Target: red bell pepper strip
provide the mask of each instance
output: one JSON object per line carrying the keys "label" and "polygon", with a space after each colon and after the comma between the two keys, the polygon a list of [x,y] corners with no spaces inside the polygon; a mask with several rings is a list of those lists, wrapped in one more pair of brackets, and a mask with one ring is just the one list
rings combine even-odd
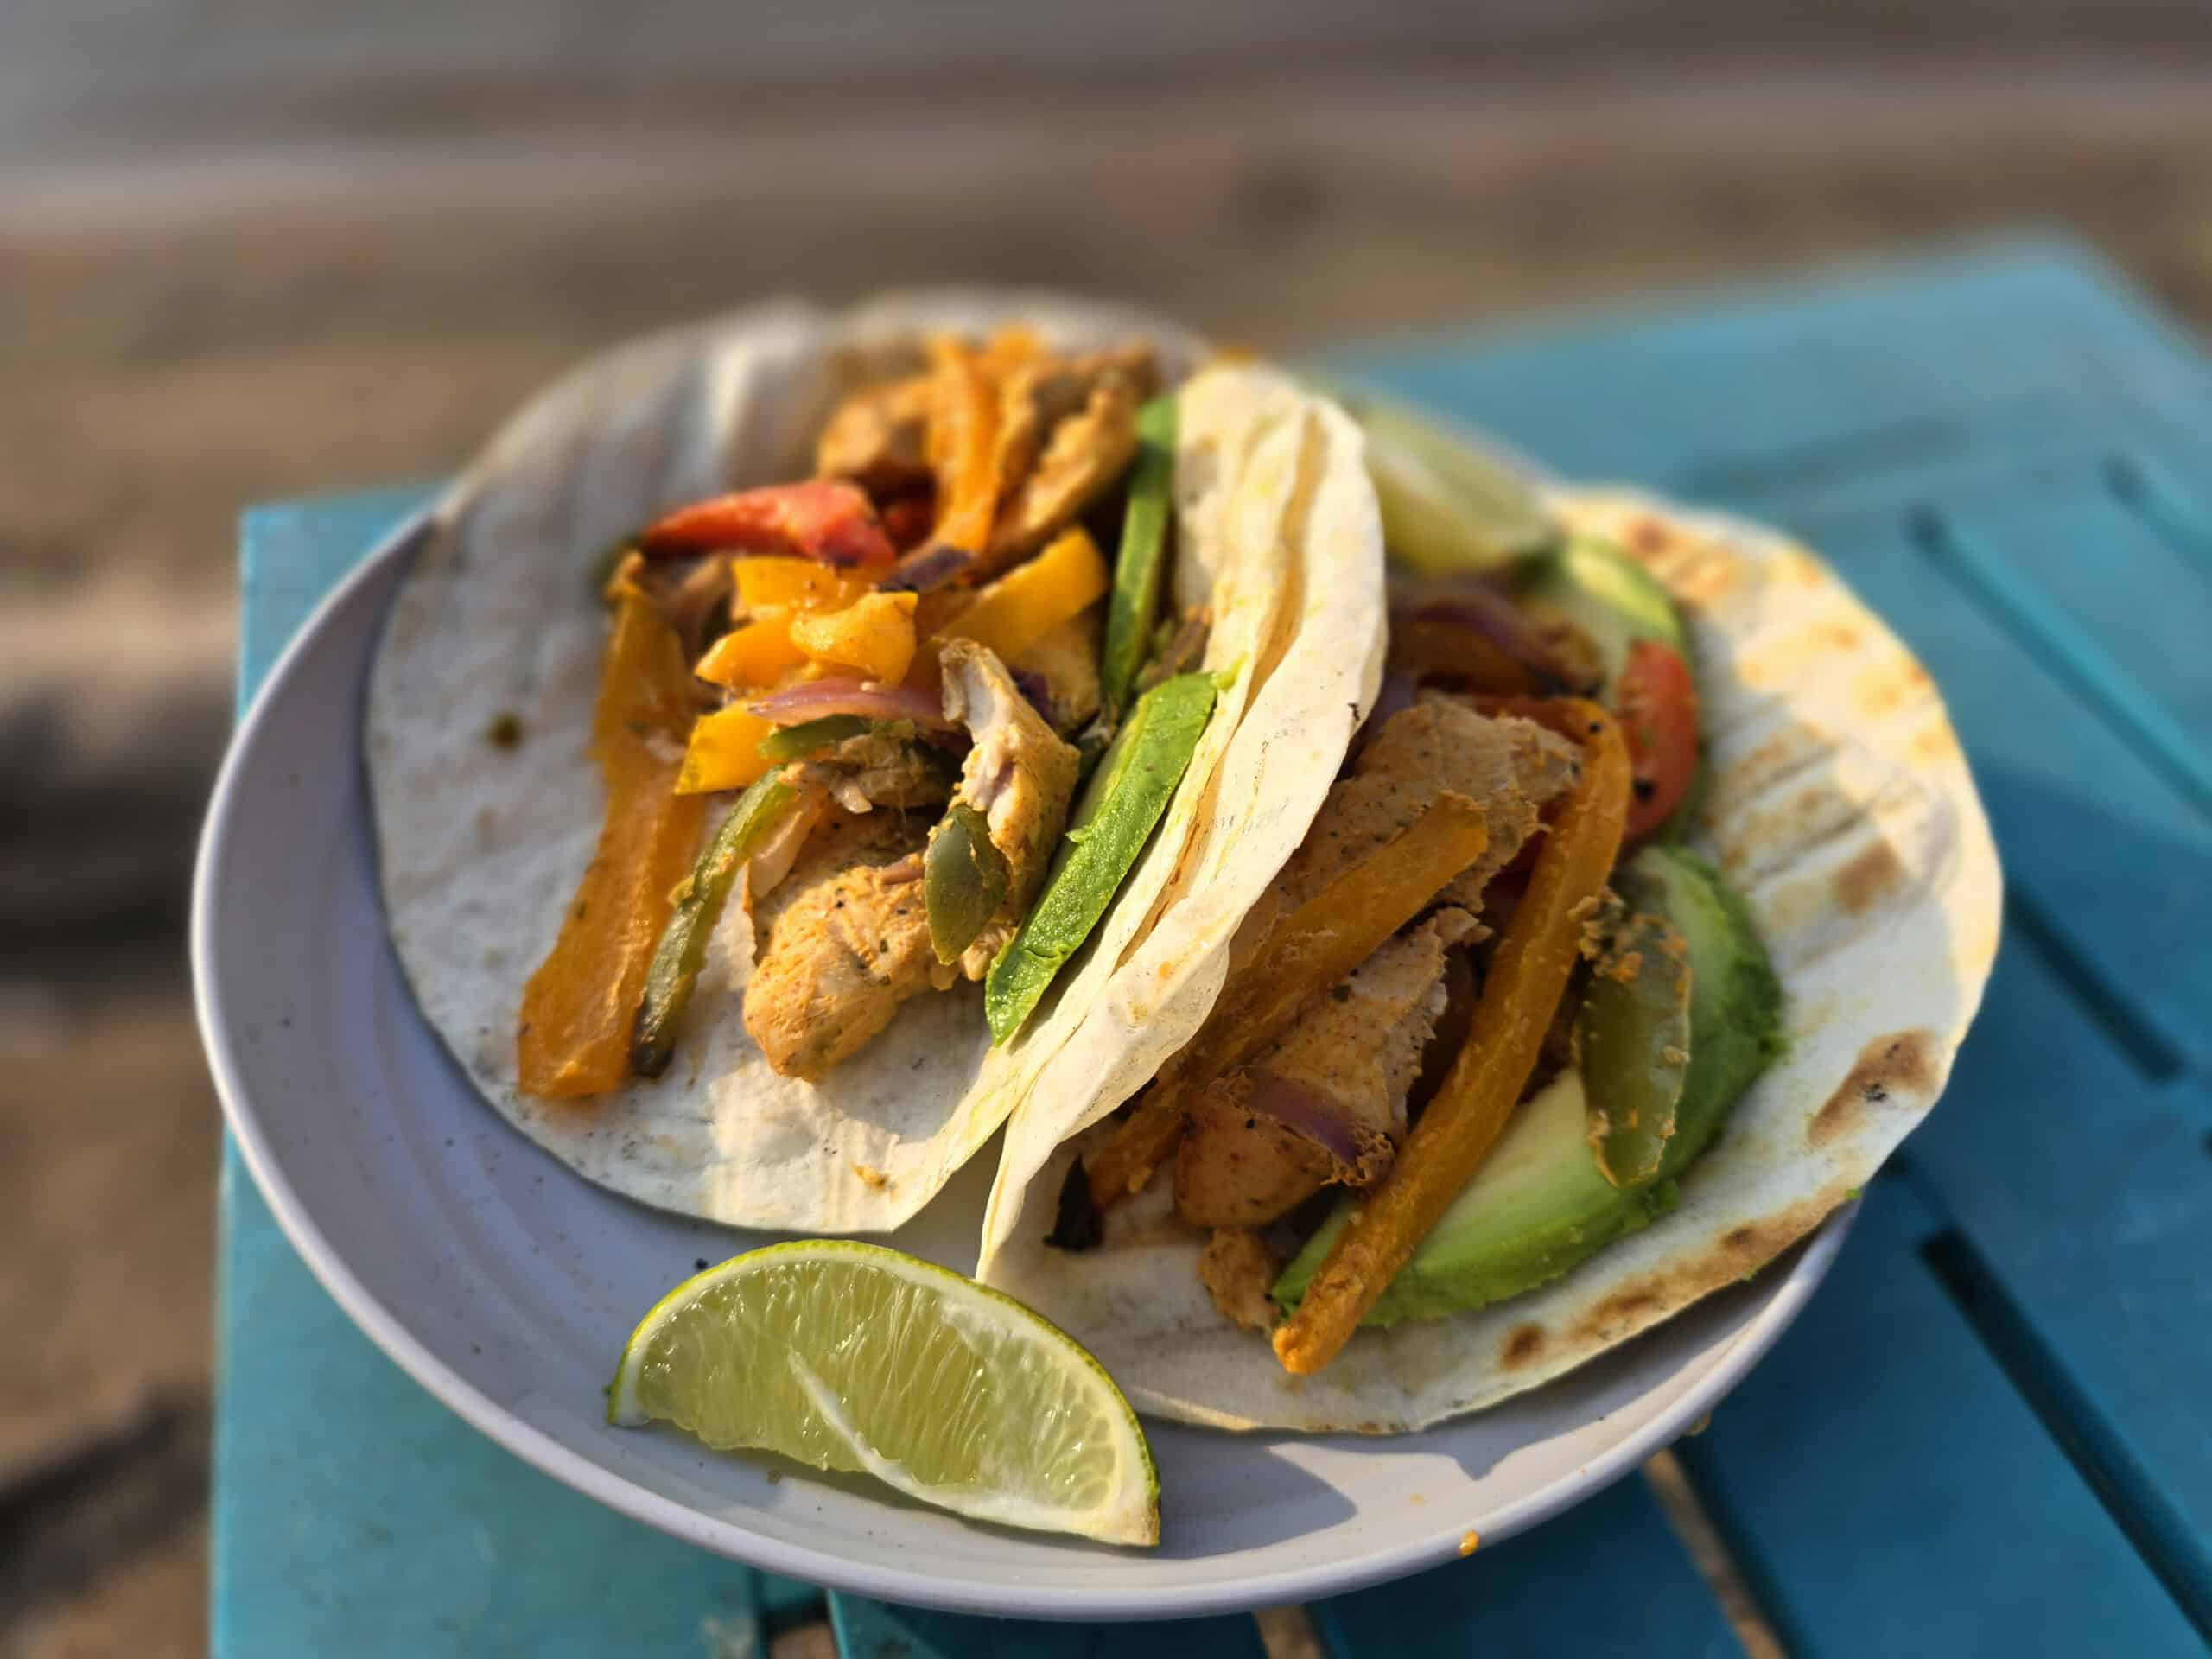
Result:
{"label": "red bell pepper strip", "polygon": [[1699,764],[1700,709],[1693,675],[1684,655],[1662,643],[1648,639],[1633,642],[1614,689],[1615,714],[1625,737],[1632,765],[1632,793],[1624,840],[1633,844],[1664,825],[1688,793]]}
{"label": "red bell pepper strip", "polygon": [[728,550],[810,558],[840,569],[891,564],[896,552],[865,493],[843,480],[817,480],[729,493],[676,510],[648,527],[638,542],[649,556]]}

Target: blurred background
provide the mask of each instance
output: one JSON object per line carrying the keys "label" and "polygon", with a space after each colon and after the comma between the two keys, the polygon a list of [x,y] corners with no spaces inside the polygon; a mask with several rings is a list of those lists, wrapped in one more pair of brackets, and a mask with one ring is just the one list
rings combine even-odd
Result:
{"label": "blurred background", "polygon": [[2200,324],[2212,317],[2212,10],[2176,0],[1974,0],[1812,9],[1733,0],[1494,0],[1485,4],[1146,0],[1075,10],[969,0],[936,6],[463,0],[426,9],[320,0],[0,0],[0,1654],[194,1653],[200,1648],[216,1110],[190,1022],[181,934],[196,820],[230,721],[236,512],[249,500],[439,475],[460,462],[503,411],[576,353],[622,334],[781,289],[834,296],[931,278],[1058,283],[1134,297],[1252,345],[1291,353],[1353,334],[1499,320],[2028,221],[2070,223]]}

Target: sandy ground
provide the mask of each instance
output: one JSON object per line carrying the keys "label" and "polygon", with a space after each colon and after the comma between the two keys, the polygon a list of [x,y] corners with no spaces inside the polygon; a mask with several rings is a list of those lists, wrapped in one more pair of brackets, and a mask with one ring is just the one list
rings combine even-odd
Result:
{"label": "sandy ground", "polygon": [[[1501,318],[2034,219],[2082,229],[2199,321],[2212,316],[2212,81],[2171,52],[2157,61],[1974,62],[1874,79],[1846,67],[1782,74],[1622,67],[1579,80],[1485,90],[1404,70],[1301,90],[1096,88],[950,113],[885,94],[830,129],[801,100],[768,99],[721,118],[628,96],[583,126],[571,101],[524,98],[487,123],[349,111],[340,129],[302,135],[296,112],[191,130],[189,144],[116,155],[4,152],[0,175],[0,1654],[194,1653],[200,1635],[215,1109],[190,1027],[181,970],[182,892],[199,808],[229,719],[235,512],[245,501],[442,473],[527,389],[578,352],[623,333],[781,288],[839,295],[929,278],[1059,282],[1152,301],[1237,339],[1286,350],[1351,334]],[[1277,1652],[1312,1651],[1297,1615],[1269,1626]]]}

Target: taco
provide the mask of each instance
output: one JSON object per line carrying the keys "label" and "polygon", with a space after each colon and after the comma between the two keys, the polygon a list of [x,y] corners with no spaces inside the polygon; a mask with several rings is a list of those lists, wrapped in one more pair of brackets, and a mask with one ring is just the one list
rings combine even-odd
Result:
{"label": "taco", "polygon": [[1038,296],[944,295],[878,302],[841,315],[784,303],[629,347],[588,365],[521,413],[448,495],[391,609],[369,677],[365,729],[384,898],[397,957],[424,1014],[485,1096],[518,1128],[589,1179],[650,1205],[728,1224],[841,1233],[894,1229],[926,1203],[1033,1086],[1114,969],[1175,906],[1185,847],[1203,826],[1278,862],[1313,813],[1379,682],[1384,607],[1379,519],[1356,424],[1325,398],[1263,365],[1207,362],[1193,338],[1157,318]]}
{"label": "taco", "polygon": [[[1091,1055],[1102,1086],[1082,1098],[1034,1092],[1010,1119],[978,1272],[1084,1341],[1141,1411],[1223,1427],[1408,1432],[1538,1385],[1762,1268],[1853,1196],[1934,1103],[1979,1000],[1998,944],[2000,878],[1985,819],[1938,694],[1904,647],[1813,555],[1764,530],[1627,493],[1554,488],[1384,405],[1364,410],[1395,573],[1385,687],[1313,822],[1233,926],[1167,913],[1070,1033],[1062,1057]],[[1137,1016],[1149,985],[1177,975],[1200,987],[1163,1018]],[[1237,855],[1199,824],[1183,855],[1193,866]]]}

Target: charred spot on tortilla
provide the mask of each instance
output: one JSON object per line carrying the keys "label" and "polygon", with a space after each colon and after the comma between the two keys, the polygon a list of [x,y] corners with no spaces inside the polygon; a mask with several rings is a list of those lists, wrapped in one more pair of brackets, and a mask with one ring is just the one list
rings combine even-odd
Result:
{"label": "charred spot on tortilla", "polygon": [[1516,1369],[1532,1363],[1542,1354],[1546,1342],[1546,1332],[1541,1325],[1531,1322],[1517,1325],[1507,1338],[1499,1356],[1499,1364],[1507,1369]]}
{"label": "charred spot on tortilla", "polygon": [[1849,916],[1861,914],[1904,886],[1910,875],[1900,855],[1886,839],[1873,842],[1830,877],[1831,889],[1838,908]]}
{"label": "charred spot on tortilla", "polygon": [[1634,1325],[1640,1319],[1653,1314],[1665,1304],[1656,1288],[1634,1287],[1617,1294],[1600,1304],[1586,1322],[1590,1327],[1603,1331],[1614,1331]]}
{"label": "charred spot on tortilla", "polygon": [[519,715],[512,710],[502,710],[493,715],[485,729],[485,741],[493,747],[504,751],[512,751],[520,745],[524,736],[524,725]]}
{"label": "charred spot on tortilla", "polygon": [[1908,1108],[1916,1107],[1936,1088],[1942,1051],[1934,1033],[1915,1030],[1877,1039],[1864,1049],[1845,1079],[1808,1122],[1805,1137],[1811,1146],[1822,1147],[1856,1129],[1868,1108],[1888,1106],[1895,1090],[1904,1093]]}
{"label": "charred spot on tortilla", "polygon": [[1754,1219],[1748,1226],[1706,1241],[1673,1264],[1631,1281],[1600,1299],[1577,1320],[1569,1339],[1577,1343],[1609,1344],[1626,1339],[1668,1315],[1726,1286],[1748,1280],[1811,1230],[1847,1198],[1848,1183],[1836,1183],[1806,1199]]}

